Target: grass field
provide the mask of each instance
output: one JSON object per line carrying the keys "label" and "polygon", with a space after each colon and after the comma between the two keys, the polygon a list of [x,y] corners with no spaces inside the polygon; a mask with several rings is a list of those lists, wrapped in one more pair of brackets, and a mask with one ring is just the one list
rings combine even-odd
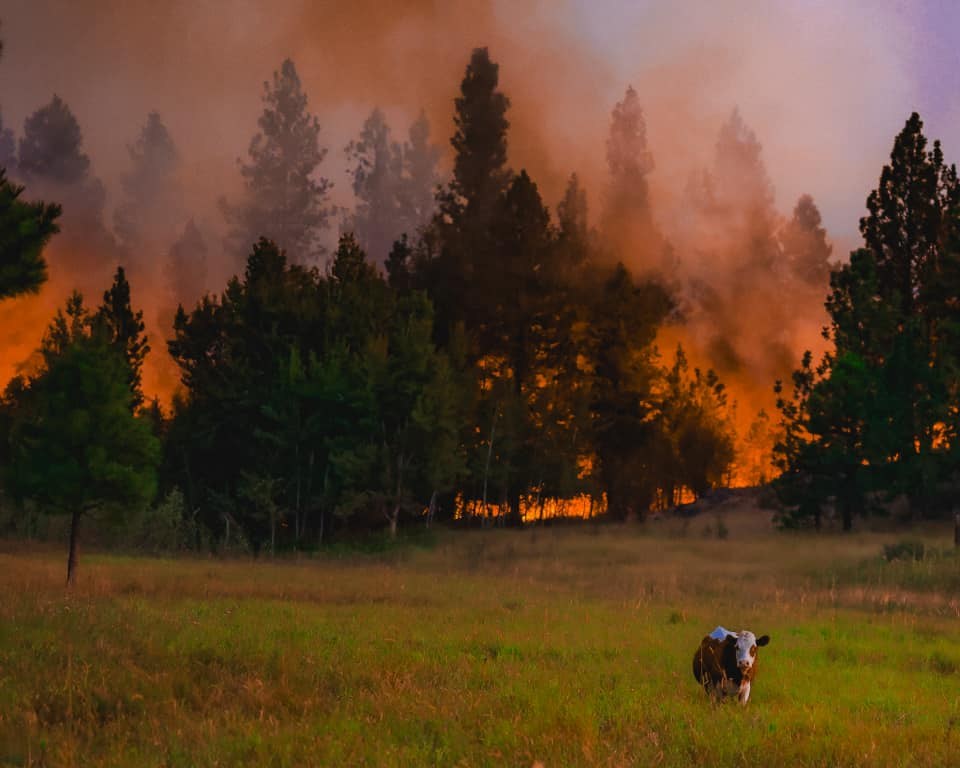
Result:
{"label": "grass field", "polygon": [[[707,518],[636,525],[438,534],[429,548],[408,546],[382,553],[279,562],[144,559],[84,554],[75,592],[64,593],[64,553],[6,545],[0,560],[0,765],[227,766],[424,766],[957,765],[960,761],[960,561],[950,553],[917,561],[882,561],[882,546],[901,537],[895,534],[793,535],[772,533],[754,517],[731,515],[726,540],[703,536]],[[711,704],[692,678],[691,659],[700,638],[718,624],[771,634],[748,707]],[[926,548],[948,546],[947,532],[926,531]]]}

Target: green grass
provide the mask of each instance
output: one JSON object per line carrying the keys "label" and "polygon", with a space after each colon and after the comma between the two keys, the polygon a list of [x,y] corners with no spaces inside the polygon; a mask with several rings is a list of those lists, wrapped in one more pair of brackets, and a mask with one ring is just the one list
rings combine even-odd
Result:
{"label": "green grass", "polygon": [[[78,589],[64,593],[62,553],[28,551],[0,555],[0,765],[227,766],[477,766],[902,765],[948,765],[960,754],[960,626],[959,561],[948,554],[916,562],[882,560],[883,544],[897,541],[896,535],[815,536],[772,534],[731,518],[726,541],[684,535],[672,524],[573,530],[493,531],[439,535],[431,546],[279,563],[205,560],[160,560],[89,555],[81,560]],[[718,624],[771,634],[749,706],[711,704],[692,678],[691,659],[701,637]],[[930,531],[928,547],[945,546],[947,538]]]}

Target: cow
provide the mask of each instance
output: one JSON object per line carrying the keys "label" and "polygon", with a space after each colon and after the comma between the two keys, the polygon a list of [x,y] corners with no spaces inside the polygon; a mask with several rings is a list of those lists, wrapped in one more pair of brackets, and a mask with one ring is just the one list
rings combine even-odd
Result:
{"label": "cow", "polygon": [[704,688],[707,693],[720,700],[729,695],[737,694],[739,702],[745,705],[749,699],[752,683],[757,671],[757,649],[768,644],[770,639],[766,634],[758,638],[750,631],[733,632],[718,626],[714,631],[704,637],[693,659],[693,673],[695,678]]}

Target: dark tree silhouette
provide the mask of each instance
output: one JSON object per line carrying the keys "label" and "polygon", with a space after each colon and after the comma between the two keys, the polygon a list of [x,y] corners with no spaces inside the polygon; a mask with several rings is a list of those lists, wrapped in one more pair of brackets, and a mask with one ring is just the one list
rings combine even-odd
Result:
{"label": "dark tree silhouette", "polygon": [[131,292],[123,267],[119,267],[110,288],[104,292],[102,304],[92,319],[95,330],[110,344],[115,347],[126,363],[128,369],[127,382],[130,390],[132,411],[138,410],[145,400],[141,385],[143,362],[150,348],[144,333],[145,328],[142,311],[134,311],[131,305]]}
{"label": "dark tree silhouette", "polygon": [[882,171],[879,186],[867,199],[869,214],[860,221],[865,247],[851,254],[850,262],[832,273],[827,307],[832,322],[825,333],[834,347],[814,370],[808,352],[801,370],[794,374],[794,394],[788,400],[778,384],[784,438],[777,447],[779,465],[785,472],[778,486],[793,518],[802,521],[812,514],[816,521],[831,495],[848,530],[854,517],[866,509],[868,492],[879,491],[887,497],[906,493],[917,516],[933,513],[939,485],[957,472],[951,447],[959,383],[952,345],[956,298],[960,293],[960,273],[955,269],[960,189],[955,168],[945,164],[938,141],[929,152],[919,116],[914,112],[895,140],[890,162]]}
{"label": "dark tree silhouette", "polygon": [[37,292],[47,276],[47,268],[42,252],[50,237],[59,231],[56,221],[60,214],[60,208],[57,204],[31,203],[20,200],[24,187],[11,184],[6,178],[4,169],[0,169],[0,300],[24,293]]}
{"label": "dark tree silhouette", "polygon": [[473,52],[461,85],[461,94],[455,100],[455,118],[456,132],[450,141],[456,153],[451,190],[456,198],[455,203],[465,209],[468,217],[483,220],[488,216],[499,194],[509,181],[509,172],[506,168],[508,122],[506,112],[510,105],[510,99],[499,90],[499,66],[490,59],[487,48],[477,48]]}
{"label": "dark tree silhouette", "polygon": [[70,108],[55,94],[50,103],[38,110],[25,120],[23,135],[19,143],[18,171],[26,180],[40,178],[67,184],[75,184],[87,180],[90,168],[89,157],[82,152],[82,135],[79,125]]}
{"label": "dark tree silhouette", "polygon": [[791,274],[804,284],[820,289],[828,285],[831,266],[829,261],[832,254],[832,246],[828,243],[825,230],[821,225],[821,215],[812,197],[806,194],[800,197],[794,209],[792,218],[786,224],[780,234],[780,243]]}
{"label": "dark tree silhouette", "polygon": [[11,457],[6,485],[18,496],[33,498],[51,512],[67,513],[71,518],[67,578],[68,585],[75,581],[78,557],[79,529],[82,517],[98,509],[122,514],[132,506],[148,504],[155,491],[160,448],[147,420],[136,417],[131,411],[126,362],[113,344],[101,335],[87,314],[77,293],[67,303],[66,314],[59,312],[45,338],[42,349],[43,369],[20,389],[11,432]]}
{"label": "dark tree silhouette", "polygon": [[14,172],[16,164],[16,144],[14,135],[12,130],[3,126],[2,113],[0,113],[0,169],[5,169],[10,172]]}

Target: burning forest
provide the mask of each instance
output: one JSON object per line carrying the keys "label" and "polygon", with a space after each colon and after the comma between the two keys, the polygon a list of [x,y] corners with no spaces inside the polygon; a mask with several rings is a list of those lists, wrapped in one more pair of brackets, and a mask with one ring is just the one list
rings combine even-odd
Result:
{"label": "burning forest", "polygon": [[[348,11],[294,4],[278,14],[252,4],[229,23],[180,2],[161,20],[132,5],[68,42],[74,8],[44,0],[54,18],[47,40],[68,52],[42,61],[27,49],[36,15],[21,7],[3,19],[1,163],[6,173],[5,273],[32,259],[33,277],[0,300],[4,503],[68,511],[75,525],[87,511],[116,504],[173,509],[183,546],[316,547],[338,532],[400,527],[407,521],[491,525],[576,515],[638,520],[725,487],[776,483],[791,521],[819,521],[826,508],[862,515],[880,487],[932,510],[952,473],[953,379],[902,382],[885,352],[855,346],[852,327],[871,328],[897,349],[889,328],[917,327],[918,341],[895,359],[946,367],[954,236],[956,177],[915,117],[902,129],[885,175],[911,161],[930,177],[934,211],[895,210],[882,185],[871,197],[860,229],[871,257],[846,258],[858,209],[905,114],[882,119],[891,130],[863,142],[873,168],[795,110],[778,114],[751,93],[807,104],[817,84],[847,61],[838,49],[811,60],[802,44],[787,45],[783,74],[797,75],[788,94],[732,54],[741,31],[712,16],[730,40],[661,50],[654,33],[673,34],[660,11],[648,11],[650,50],[607,58],[576,2],[548,20],[534,8],[471,7],[467,35],[463,10],[413,2],[390,11],[365,2]],[[862,414],[837,437],[814,408],[837,407],[838,366],[864,392],[900,393],[914,404],[908,413]],[[923,255],[913,254],[915,286],[887,286],[890,221],[916,215],[926,228]],[[862,291],[902,306],[902,317],[861,318]],[[897,442],[865,439],[871,419],[905,424]],[[767,52],[779,22],[760,23],[757,27],[753,57]],[[81,45],[95,45],[82,74],[64,60]],[[801,39],[837,19],[795,17]],[[232,60],[254,28],[263,42],[249,58]],[[125,46],[129,75],[108,74],[117,47]],[[50,430],[59,418],[79,430],[60,445]],[[814,458],[843,445],[842,470]],[[843,499],[827,487],[835,469],[845,478]],[[93,366],[125,384],[83,379]],[[229,53],[217,58],[204,43],[219,36]],[[98,467],[76,457],[128,456]],[[56,406],[57,385],[79,401]],[[95,400],[112,392],[126,408]]]}

